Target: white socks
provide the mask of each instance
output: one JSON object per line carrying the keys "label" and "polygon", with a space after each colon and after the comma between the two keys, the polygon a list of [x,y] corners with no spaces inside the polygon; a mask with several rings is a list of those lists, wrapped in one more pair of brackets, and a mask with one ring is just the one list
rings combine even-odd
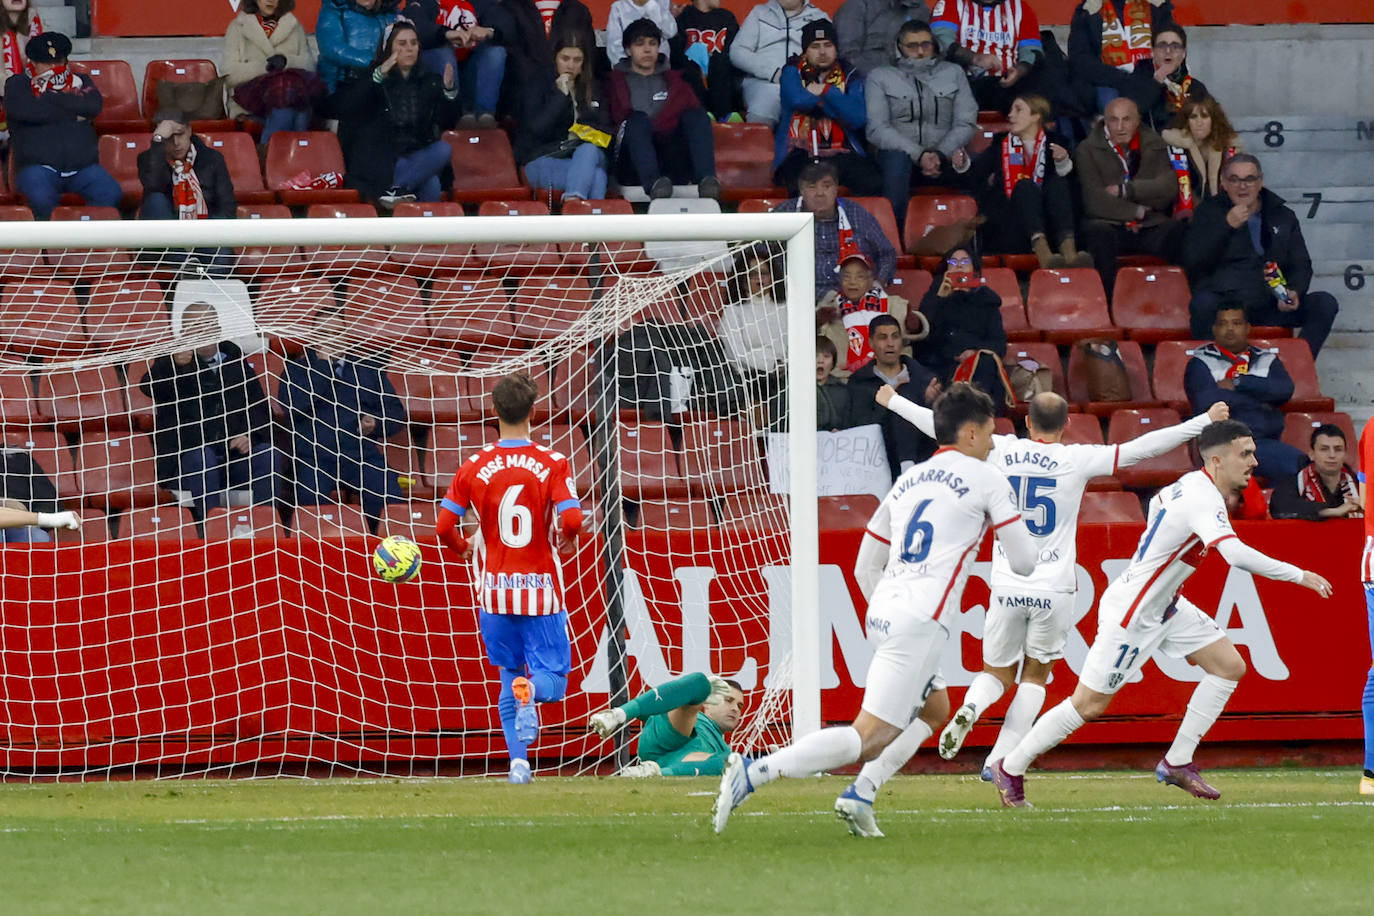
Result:
{"label": "white socks", "polygon": [[1200,741],[1220,715],[1239,682],[1224,679],[1207,673],[1196,688],[1188,703],[1186,713],[1181,723],[1175,739],[1165,756],[1166,762],[1172,766],[1182,766],[1192,762],[1195,751]]}
{"label": "white socks", "polygon": [[858,795],[866,801],[872,802],[876,796],[876,791],[898,771],[917,751],[921,744],[931,736],[933,731],[930,725],[918,717],[873,760],[865,764],[855,782],[855,788]]}
{"label": "white socks", "polygon": [[757,760],[749,764],[748,777],[755,789],[779,777],[801,778],[856,762],[862,752],[862,739],[852,726],[826,728],[806,735],[794,744]]}
{"label": "white socks", "polygon": [[1001,680],[992,674],[985,672],[980,672],[971,684],[964,698],[964,705],[972,705],[975,710],[975,716],[979,717],[994,703],[1001,697],[1005,689]]}
{"label": "white socks", "polygon": [[1040,718],[1016,747],[1003,758],[1002,767],[1008,775],[1023,776],[1032,761],[1061,742],[1085,723],[1069,699],[1065,699]]}
{"label": "white socks", "polygon": [[1045,686],[1032,683],[1021,683],[1018,687],[1013,699],[1010,704],[996,742],[985,761],[985,766],[993,761],[1003,758],[1015,747],[1030,729],[1042,709],[1046,693]]}

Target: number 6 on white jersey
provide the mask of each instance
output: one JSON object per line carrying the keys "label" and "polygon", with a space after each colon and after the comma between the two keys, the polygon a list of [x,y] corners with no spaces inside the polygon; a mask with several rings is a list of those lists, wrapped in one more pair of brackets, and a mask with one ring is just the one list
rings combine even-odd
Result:
{"label": "number 6 on white jersey", "polygon": [[499,506],[499,530],[502,543],[511,548],[523,548],[531,542],[533,533],[532,516],[530,510],[517,502],[523,489],[524,484],[518,484],[509,488],[503,496]]}

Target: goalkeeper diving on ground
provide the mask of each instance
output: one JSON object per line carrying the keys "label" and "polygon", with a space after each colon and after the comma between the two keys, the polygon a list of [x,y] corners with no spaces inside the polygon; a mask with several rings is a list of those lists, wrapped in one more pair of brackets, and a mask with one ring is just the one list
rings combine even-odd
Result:
{"label": "goalkeeper diving on ground", "polygon": [[693,673],[650,689],[623,705],[592,714],[589,726],[603,737],[610,737],[631,719],[640,719],[644,723],[637,744],[639,763],[625,768],[619,776],[680,776],[719,775],[731,751],[725,737],[738,725],[743,713],[744,697],[739,683],[708,674]]}

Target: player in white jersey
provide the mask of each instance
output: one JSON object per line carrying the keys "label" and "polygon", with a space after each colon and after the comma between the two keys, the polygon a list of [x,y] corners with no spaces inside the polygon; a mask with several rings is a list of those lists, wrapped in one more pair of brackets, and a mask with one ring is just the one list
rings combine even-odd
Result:
{"label": "player in white jersey", "polygon": [[1177,592],[1209,550],[1215,548],[1231,566],[1272,579],[1298,583],[1326,598],[1332,586],[1321,576],[1269,557],[1240,542],[1232,528],[1226,500],[1243,492],[1256,465],[1254,440],[1245,424],[1230,420],[1209,424],[1198,437],[1204,468],[1189,473],[1151,498],[1145,531],[1127,568],[1110,584],[1100,600],[1097,633],[1072,696],[1047,712],[1003,759],[992,762],[993,780],[1006,806],[1025,806],[1023,777],[1031,762],[1084,724],[1105,712],[1114,694],[1157,652],[1186,659],[1206,672],[1189,701],[1174,742],[1155,768],[1156,780],[1182,788],[1197,797],[1215,799],[1221,794],[1203,779],[1192,759],[1199,742],[1221,713],[1245,671],[1244,660],[1216,622]]}
{"label": "player in white jersey", "polygon": [[[1034,544],[1016,508],[1006,479],[984,461],[991,446],[994,407],[987,395],[964,382],[953,385],[935,404],[935,433],[940,447],[931,459],[904,472],[872,516],[859,551],[854,573],[869,603],[865,629],[873,650],[861,710],[851,726],[829,728],[804,736],[787,748],[751,762],[734,753],[727,760],[713,814],[715,832],[722,832],[732,811],[758,788],[780,776],[802,777],[858,761],[871,761],[912,722],[935,685],[939,655],[948,635],[944,616],[959,607],[971,560],[990,525],[1004,545],[1010,565],[1019,572],[1028,573],[1034,564]],[[846,795],[837,800],[836,811],[856,835],[880,835],[872,817],[872,799]]]}
{"label": "player in white jersey", "polygon": [[[1027,418],[1028,439],[996,434],[988,461],[1008,477],[1020,509],[1037,546],[1037,567],[1028,577],[1011,571],[1001,550],[994,547],[990,599],[983,636],[984,668],[971,685],[959,710],[941,733],[937,748],[944,759],[954,759],[976,720],[1012,686],[1020,666],[1020,682],[994,746],[982,765],[985,779],[990,779],[989,763],[1004,756],[1028,730],[1043,706],[1046,685],[1056,661],[1062,657],[1068,631],[1074,622],[1076,583],[1076,527],[1082,496],[1090,480],[1165,453],[1195,437],[1208,423],[1229,418],[1228,405],[1216,403],[1207,413],[1174,426],[1153,431],[1127,443],[1108,445],[1066,444],[1061,441],[1068,416],[1068,404],[1060,395],[1048,391],[1031,398]],[[930,435],[931,412],[885,387],[878,392],[877,400]],[[905,736],[886,748],[875,771],[884,782],[907,762]]]}

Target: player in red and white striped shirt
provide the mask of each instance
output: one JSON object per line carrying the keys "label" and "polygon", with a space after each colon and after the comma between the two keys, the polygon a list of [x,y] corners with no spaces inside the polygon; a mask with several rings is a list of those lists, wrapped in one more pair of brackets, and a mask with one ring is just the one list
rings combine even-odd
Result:
{"label": "player in red and white striped shirt", "polygon": [[1256,466],[1255,443],[1248,426],[1229,419],[1205,427],[1197,438],[1204,465],[1158,493],[1150,501],[1146,530],[1127,568],[1110,584],[1099,602],[1098,629],[1072,696],[1045,714],[1006,757],[989,765],[1005,806],[1025,806],[1023,777],[1031,762],[1106,710],[1115,693],[1140,670],[1156,651],[1187,659],[1206,673],[1190,699],[1174,742],[1155,769],[1156,778],[1203,798],[1220,798],[1220,793],[1204,781],[1192,759],[1198,743],[1222,712],[1246,667],[1236,648],[1216,622],[1177,592],[1213,547],[1230,565],[1257,575],[1303,585],[1325,598],[1331,594],[1331,585],[1321,576],[1269,557],[1242,543],[1233,530],[1224,498],[1241,493]]}
{"label": "player in red and white striped shirt", "polygon": [[932,13],[932,31],[941,52],[951,61],[965,67],[980,109],[1007,112],[1015,95],[1036,91],[1027,78],[1044,55],[1037,16],[1027,0],[936,0]]}
{"label": "player in red and white striped shirt", "polygon": [[[489,661],[500,670],[502,685],[498,706],[511,760],[509,779],[514,783],[530,782],[527,748],[537,735],[538,721],[535,703],[563,699],[571,661],[560,563],[554,552],[554,514],[557,518],[558,553],[569,553],[583,520],[567,457],[530,441],[530,415],[539,390],[526,373],[516,373],[500,380],[492,395],[499,422],[500,440],[469,457],[460,467],[442,503],[436,530],[442,542],[467,560],[476,546],[478,559],[474,581],[480,609],[480,627]],[[473,544],[465,538],[459,523],[471,509],[477,517],[480,533]]]}
{"label": "player in red and white striped shirt", "polygon": [[[1360,502],[1364,507],[1365,540],[1361,564],[1361,577],[1365,592],[1369,623],[1371,653],[1374,654],[1374,508],[1369,505],[1366,475],[1374,464],[1374,418],[1364,426],[1359,443],[1360,469],[1358,473]],[[1365,753],[1364,768],[1359,790],[1361,795],[1374,795],[1374,664],[1372,664],[1367,679],[1362,698]]]}

